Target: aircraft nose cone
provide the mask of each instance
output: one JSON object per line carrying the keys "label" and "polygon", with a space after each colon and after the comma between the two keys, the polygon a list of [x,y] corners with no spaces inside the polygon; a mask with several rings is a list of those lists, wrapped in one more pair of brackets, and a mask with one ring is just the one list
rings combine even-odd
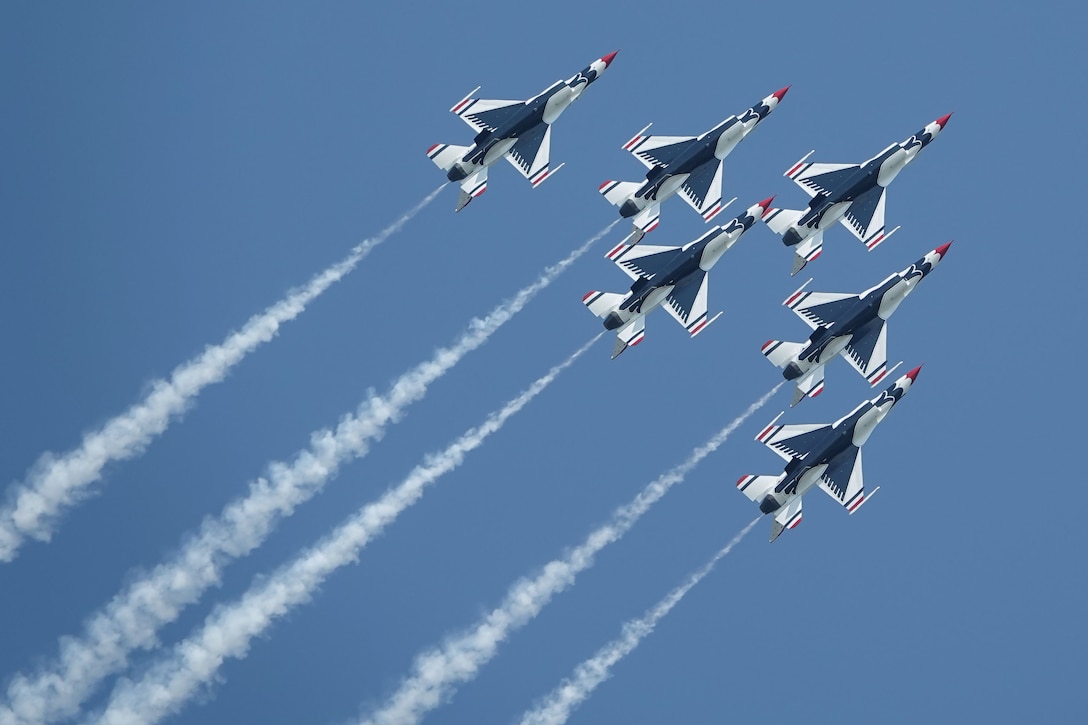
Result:
{"label": "aircraft nose cone", "polygon": [[942,130],[950,118],[952,114],[950,113],[936,120],[935,123],[939,125]]}
{"label": "aircraft nose cone", "polygon": [[618,50],[601,57],[601,61],[605,63],[606,67],[608,67],[618,53]]}
{"label": "aircraft nose cone", "polygon": [[953,241],[949,241],[935,250],[936,253],[943,259],[951,245]]}
{"label": "aircraft nose cone", "polygon": [[771,95],[779,101],[781,101],[791,87],[791,85],[782,88]]}
{"label": "aircraft nose cone", "polygon": [[919,365],[919,366],[910,371],[904,376],[908,378],[913,382],[915,382],[918,375],[923,365]]}
{"label": "aircraft nose cone", "polygon": [[770,205],[775,197],[776,196],[772,196],[758,203],[758,207],[759,206],[765,211],[770,208]]}

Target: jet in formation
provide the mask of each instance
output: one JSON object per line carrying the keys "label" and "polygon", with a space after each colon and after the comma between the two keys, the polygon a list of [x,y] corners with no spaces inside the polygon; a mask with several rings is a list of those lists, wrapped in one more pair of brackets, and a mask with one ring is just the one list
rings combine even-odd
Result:
{"label": "jet in formation", "polygon": [[461,190],[455,211],[459,211],[486,190],[488,167],[504,157],[522,173],[535,188],[563,165],[550,169],[550,146],[551,126],[567,107],[581,95],[609,67],[617,51],[598,59],[566,81],[558,81],[539,94],[527,100],[492,100],[472,98],[479,86],[450,109],[477,132],[471,147],[436,143],[426,153],[438,167],[447,172],[447,178],[452,182],[459,182]]}
{"label": "jet in formation", "polygon": [[861,449],[875,428],[912,386],[920,370],[920,366],[904,375],[874,399],[866,401],[832,425],[775,425],[781,413],[756,438],[788,461],[785,470],[780,476],[764,475],[747,475],[738,479],[737,486],[750,500],[758,502],[761,513],[773,515],[770,541],[774,541],[783,530],[795,528],[802,520],[802,496],[815,485],[821,488],[847,509],[850,514],[855,513],[867,499],[864,489]]}
{"label": "jet in formation", "polygon": [[863,164],[806,163],[811,151],[784,174],[813,197],[805,210],[770,209],[763,219],[773,231],[782,236],[783,244],[794,248],[795,255],[792,275],[822,254],[823,233],[839,220],[871,251],[899,228],[885,232],[885,189],[904,167],[943,130],[952,114],[948,114],[934,121],[901,143],[894,143]]}
{"label": "jet in formation", "polygon": [[951,241],[930,252],[905,269],[889,276],[880,283],[857,295],[831,293],[805,292],[806,283],[783,302],[814,330],[804,343],[770,340],[763,345],[762,352],[774,364],[783,369],[783,378],[797,381],[791,407],[807,396],[814,397],[824,390],[824,365],[840,354],[874,387],[888,374],[886,347],[887,321],[899,305],[936,266],[947,255]]}
{"label": "jet in formation", "polygon": [[596,316],[604,318],[604,328],[618,332],[612,354],[613,359],[630,346],[637,345],[644,337],[646,315],[655,308],[662,305],[693,337],[701,332],[722,313],[708,319],[708,273],[716,263],[764,213],[772,201],[771,197],[751,207],[727,224],[714,227],[697,239],[681,247],[619,244],[606,255],[635,281],[627,294],[592,291],[583,296],[583,302]]}
{"label": "jet in formation", "polygon": [[629,239],[631,244],[637,244],[644,234],[655,229],[659,222],[661,203],[678,192],[708,222],[731,202],[722,203],[722,163],[726,156],[776,108],[788,90],[788,86],[768,96],[739,115],[730,117],[700,136],[661,136],[643,135],[650,126],[644,128],[622,147],[650,169],[644,182],[607,181],[598,189],[610,202],[618,207],[621,217],[632,218],[633,230]]}

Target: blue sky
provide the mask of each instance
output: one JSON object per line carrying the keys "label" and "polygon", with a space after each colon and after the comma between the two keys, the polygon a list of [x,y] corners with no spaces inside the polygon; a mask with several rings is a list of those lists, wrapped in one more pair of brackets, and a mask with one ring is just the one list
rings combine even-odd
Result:
{"label": "blue sky", "polygon": [[[508,165],[493,168],[487,193],[456,216],[452,187],[232,371],[137,458],[111,466],[92,497],[65,516],[49,544],[32,542],[0,570],[0,673],[4,683],[56,658],[58,636],[79,634],[82,621],[263,474],[396,378],[616,218],[596,189],[604,179],[639,179],[645,170],[619,146],[650,121],[661,135],[697,134],[789,83],[786,100],[725,162],[726,219],[768,195],[793,208],[806,198],[782,173],[812,148],[814,161],[859,162],[951,111],[950,125],[889,190],[887,222],[903,229],[870,254],[842,228],[828,233],[824,255],[791,280],[791,255],[763,225],[752,229],[711,273],[710,309],[726,313],[695,341],[662,312],[650,315],[645,342],[612,362],[604,339],[337,574],[308,603],[274,626],[171,722],[344,722],[386,701],[417,655],[496,607],[512,583],[565,551],[771,388],[780,377],[758,352],[764,339],[802,339],[805,326],[779,303],[810,275],[817,291],[859,292],[952,238],[950,256],[890,321],[889,358],[925,366],[916,385],[865,447],[866,484],[882,492],[850,518],[827,497],[810,497],[803,525],[768,546],[764,521],[615,670],[571,720],[640,723],[762,720],[1078,722],[1084,710],[1085,589],[1079,523],[1086,498],[1077,464],[1080,280],[1087,256],[1075,232],[1084,184],[1079,180],[1083,9],[1053,2],[981,15],[966,8],[868,4],[692,5],[677,13],[656,3],[516,5],[479,13],[468,5],[192,3],[180,8],[145,4],[9,4],[0,9],[0,77],[6,98],[2,133],[0,313],[0,479],[18,482],[44,451],[62,452],[147,393],[149,385],[348,253],[442,183],[424,152],[434,142],[468,144],[472,132],[446,110],[477,84],[483,98],[525,98],[618,48],[615,64],[555,125],[551,159],[567,166],[535,191]],[[790,401],[783,389],[497,653],[432,719],[447,722],[510,722],[717,552],[756,512],[732,485],[742,473],[778,473],[782,461],[751,438]],[[624,235],[618,227],[488,341],[431,386],[363,460],[348,466],[159,636],[169,646],[307,546],[576,350],[601,328],[579,302],[588,289],[623,290],[628,279],[602,255]],[[830,365],[826,392],[784,415],[790,423],[832,422],[872,393],[845,364]],[[671,201],[648,244],[683,244],[701,234],[702,221],[680,201]],[[160,653],[137,653],[126,676],[140,676]],[[106,704],[113,677],[87,703],[88,713]]]}

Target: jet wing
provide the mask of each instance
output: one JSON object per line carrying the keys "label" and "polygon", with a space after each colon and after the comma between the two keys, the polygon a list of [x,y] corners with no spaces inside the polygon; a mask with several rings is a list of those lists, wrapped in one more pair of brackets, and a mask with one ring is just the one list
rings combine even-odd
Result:
{"label": "jet wing", "polygon": [[506,155],[507,160],[527,178],[534,188],[544,181],[548,176],[556,170],[549,170],[551,125],[540,123],[524,134],[520,136],[514,145]]}
{"label": "jet wing", "polygon": [[799,290],[783,302],[813,329],[822,326],[827,326],[848,315],[852,307],[860,301],[860,297],[856,295],[835,293],[806,292]]}
{"label": "jet wing", "polygon": [[524,102],[519,100],[490,100],[467,97],[450,109],[476,131],[492,131],[513,115],[524,106]]}
{"label": "jet wing", "polygon": [[884,225],[886,189],[876,184],[872,189],[858,196],[847,210],[841,221],[870,251],[883,241],[890,234],[886,234]]}
{"label": "jet wing", "polygon": [[688,136],[662,136],[644,135],[640,132],[622,147],[631,153],[648,168],[667,167],[696,140],[696,137]]}
{"label": "jet wing", "polygon": [[715,157],[695,168],[681,187],[681,194],[691,207],[697,211],[706,221],[710,220],[726,207],[722,205],[722,172],[723,162]]}
{"label": "jet wing", "polygon": [[869,382],[870,386],[874,386],[880,382],[888,372],[887,367],[886,346],[887,326],[886,322],[878,317],[872,320],[856,330],[850,342],[841,353],[855,369]]}
{"label": "jet wing", "polygon": [[822,475],[818,485],[822,489],[847,509],[849,513],[853,513],[863,502],[865,498],[863,481],[861,448],[851,447],[851,449],[836,457]]}
{"label": "jet wing", "polygon": [[677,247],[646,245],[641,244],[632,246],[621,243],[612,249],[606,256],[617,264],[631,279],[651,278],[662,271],[674,260],[677,253],[681,248]]}
{"label": "jet wing", "polygon": [[794,180],[810,197],[821,193],[827,195],[833,193],[836,189],[845,184],[852,175],[861,168],[857,164],[847,164],[806,163],[802,160],[784,175]]}
{"label": "jet wing", "polygon": [[773,422],[755,438],[787,460],[795,458],[803,459],[816,447],[821,443],[832,429],[832,425],[809,424],[777,425]]}
{"label": "jet wing", "polygon": [[701,269],[688,277],[666,297],[664,306],[671,316],[675,319],[693,336],[702,331],[708,323],[708,274]]}

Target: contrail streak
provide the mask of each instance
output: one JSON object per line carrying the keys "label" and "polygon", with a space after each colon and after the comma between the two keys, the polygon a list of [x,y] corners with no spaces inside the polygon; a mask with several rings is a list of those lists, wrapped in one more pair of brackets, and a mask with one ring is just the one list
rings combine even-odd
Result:
{"label": "contrail streak", "polygon": [[44,453],[30,470],[25,480],[8,488],[6,505],[0,510],[0,562],[11,562],[28,536],[48,542],[63,512],[91,494],[86,488],[100,479],[105,465],[138,456],[154,438],[164,432],[173,419],[181,415],[190,403],[206,386],[222,381],[233,367],[259,346],[273,338],[281,325],[301,314],[309,303],[350,272],[377,246],[399,230],[435,198],[444,187],[441,186],[377,235],[360,243],[342,260],[317,275],[305,286],[292,291],[284,298],[250,319],[240,330],[231,334],[220,344],[205,348],[203,353],[175,368],[168,380],[160,379],[152,383],[150,392],[145,398],[84,437],[79,447],[60,456]]}
{"label": "contrail streak", "polygon": [[562,682],[532,710],[525,713],[520,721],[520,725],[561,725],[567,721],[572,711],[591,695],[598,685],[610,677],[612,667],[634,650],[644,638],[653,632],[659,621],[667,615],[686,594],[711,572],[718,561],[729,553],[759,521],[761,517],[756,517],[699,570],[691,575],[685,583],[675,589],[642,617],[623,624],[620,637],[605,645],[591,658],[577,666],[572,676]]}
{"label": "contrail streak", "polygon": [[217,518],[208,518],[172,559],[139,577],[85,622],[82,638],[61,638],[59,659],[31,676],[18,675],[7,685],[7,703],[0,703],[0,724],[52,721],[71,715],[103,679],[123,667],[132,649],[154,647],[156,630],[175,619],[184,607],[198,600],[205,590],[218,582],[222,568],[260,545],[279,521],[319,491],[344,462],[367,454],[370,440],[382,437],[386,423],[397,421],[407,405],[425,396],[428,386],[455,365],[464,355],[478,347],[616,225],[612,223],[481,319],[475,318],[457,341],[396,380],[385,396],[371,395],[353,415],[346,415],[335,429],[312,434],[310,448],[299,453],[292,464],[276,463],[269,466],[269,476],[251,483],[249,495],[228,504]]}
{"label": "contrail streak", "polygon": [[608,545],[618,540],[674,485],[682,481],[695,466],[726,441],[730,434],[773,396],[784,383],[780,383],[704,444],[693,451],[687,460],[649,484],[630,502],[614,511],[608,523],[590,533],[587,539],[563,558],[551,561],[534,577],[520,580],[511,587],[502,603],[472,629],[451,637],[441,646],[417,656],[412,673],[380,710],[361,721],[367,725],[414,725],[428,712],[449,699],[458,684],[470,680],[495,654],[498,647],[510,633],[531,621],[554,596],[574,583],[576,575],[593,564],[595,555]]}
{"label": "contrail streak", "polygon": [[217,674],[225,659],[245,657],[251,640],[297,606],[305,603],[333,571],[357,560],[359,552],[423,494],[425,488],[462,463],[466,454],[482,445],[491,434],[497,432],[510,417],[521,410],[604,335],[603,331],[486,419],[479,427],[470,429],[440,453],[430,455],[397,486],[387,491],[380,499],[365,506],[316,545],[266,579],[254,585],[240,600],[216,609],[197,632],[175,646],[169,656],[152,666],[137,682],[122,680],[115,689],[105,711],[95,722],[111,725],[154,723],[177,711]]}

